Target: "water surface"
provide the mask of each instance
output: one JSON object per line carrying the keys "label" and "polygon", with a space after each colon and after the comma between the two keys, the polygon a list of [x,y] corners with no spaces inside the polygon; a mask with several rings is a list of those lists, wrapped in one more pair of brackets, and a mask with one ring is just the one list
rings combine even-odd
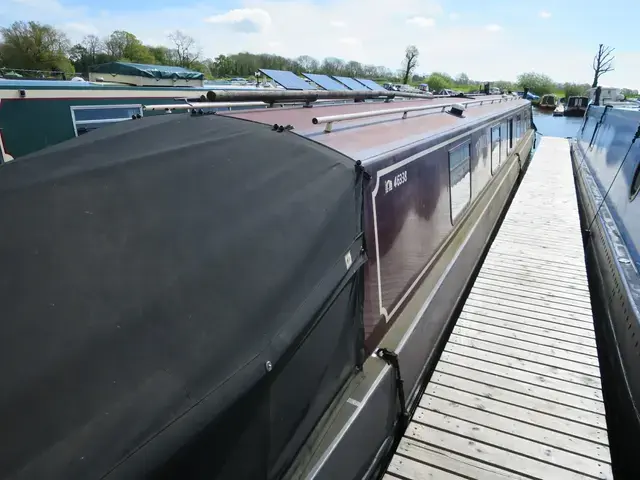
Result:
{"label": "water surface", "polygon": [[560,137],[573,137],[575,136],[583,121],[583,117],[554,117],[551,113],[545,112],[541,112],[534,108],[533,113],[533,120],[538,130],[538,135]]}

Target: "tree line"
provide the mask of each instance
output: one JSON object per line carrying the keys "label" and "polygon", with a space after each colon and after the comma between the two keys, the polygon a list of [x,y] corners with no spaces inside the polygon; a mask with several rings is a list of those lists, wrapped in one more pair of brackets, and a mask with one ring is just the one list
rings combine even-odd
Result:
{"label": "tree line", "polygon": [[[64,72],[68,75],[80,74],[86,77],[92,66],[113,61],[125,61],[137,63],[179,66],[202,72],[209,79],[235,77],[252,77],[259,68],[287,70],[297,73],[318,73],[369,78],[382,82],[419,84],[427,82],[432,90],[451,89],[466,91],[478,89],[485,81],[472,80],[463,72],[454,77],[444,72],[436,72],[426,75],[417,73],[420,53],[414,45],[407,46],[401,70],[394,71],[384,66],[371,65],[330,57],[320,60],[307,55],[291,58],[266,53],[258,54],[245,52],[208,58],[203,56],[202,50],[194,38],[178,30],[168,35],[169,47],[161,45],[146,45],[132,33],[121,30],[113,31],[110,35],[101,38],[95,35],[87,35],[78,43],[72,44],[65,32],[50,25],[32,21],[17,21],[7,27],[0,27],[0,73],[25,72],[27,77],[32,72]],[[568,95],[580,95],[589,88],[589,84],[559,84],[546,75],[538,73],[524,73],[519,76],[517,82],[495,81],[491,83],[501,89],[516,91],[526,87],[537,94],[564,92]],[[610,71],[611,52],[601,46],[599,64],[605,65],[602,70]]]}
{"label": "tree line", "polygon": [[131,32],[117,30],[103,38],[93,35],[87,35],[78,44],[72,44],[65,32],[52,26],[32,21],[27,22],[19,21],[5,27],[0,27],[0,68],[17,72],[26,71],[64,72],[68,75],[76,73],[86,75],[92,66],[113,61],[124,61],[136,63],[179,66],[202,72],[210,79],[234,76],[250,77],[260,68],[287,70],[296,72],[323,73],[332,75],[361,76],[372,78],[395,78],[395,73],[386,67],[362,64],[355,61],[347,61],[337,58],[326,58],[321,61],[305,55],[293,59],[271,54],[256,54],[245,52],[229,55],[219,55],[214,58],[204,58],[201,49],[193,38],[178,30],[167,36],[172,48],[160,45],[146,45]]}

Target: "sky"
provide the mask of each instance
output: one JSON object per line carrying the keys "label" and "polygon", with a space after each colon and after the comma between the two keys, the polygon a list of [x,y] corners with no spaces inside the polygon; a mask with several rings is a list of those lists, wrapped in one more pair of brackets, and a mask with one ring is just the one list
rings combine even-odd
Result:
{"label": "sky", "polygon": [[591,62],[600,42],[616,48],[615,70],[601,78],[601,85],[640,89],[640,42],[634,40],[640,17],[640,2],[636,0],[609,0],[605,3],[585,0],[508,1],[500,0],[137,0],[0,0],[0,25],[7,25],[16,20],[36,20],[62,28],[75,43],[88,33],[104,36],[117,29],[132,32],[145,43],[171,45],[166,36],[178,28],[195,38],[206,57],[245,51],[277,54],[289,57],[308,55],[318,58],[335,57],[399,69],[406,45],[416,45],[420,52],[417,73],[446,72],[454,76],[462,72],[477,80],[515,80],[518,74],[533,71],[544,73],[561,82],[591,83],[593,76]]}

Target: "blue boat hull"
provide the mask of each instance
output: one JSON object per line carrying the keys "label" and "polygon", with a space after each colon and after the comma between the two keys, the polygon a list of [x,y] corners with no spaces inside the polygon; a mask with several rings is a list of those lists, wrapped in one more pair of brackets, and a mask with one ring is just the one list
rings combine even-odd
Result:
{"label": "blue boat hull", "polygon": [[572,153],[582,220],[585,231],[585,242],[599,342],[605,346],[601,351],[601,362],[603,366],[609,427],[616,437],[623,438],[619,448],[612,451],[614,464],[618,464],[622,478],[639,478],[638,464],[631,461],[629,455],[640,450],[640,274],[640,196],[634,193],[634,182],[640,168],[640,142],[637,138],[640,112],[590,106],[572,147]]}

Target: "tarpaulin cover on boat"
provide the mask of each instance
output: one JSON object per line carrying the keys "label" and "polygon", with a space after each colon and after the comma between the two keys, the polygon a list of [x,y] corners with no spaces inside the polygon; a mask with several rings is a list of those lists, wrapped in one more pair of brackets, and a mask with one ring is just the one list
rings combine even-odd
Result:
{"label": "tarpaulin cover on boat", "polygon": [[0,361],[3,371],[0,392],[0,477],[25,479],[156,478],[277,478],[287,467],[332,399],[362,360],[362,174],[349,158],[290,132],[234,118],[175,114],[129,121],[101,129],[0,167],[0,306],[1,310]]}
{"label": "tarpaulin cover on boat", "polygon": [[176,66],[169,66],[133,63],[119,62],[109,62],[91,67],[90,72],[96,73],[137,76],[160,79],[203,80],[205,75],[203,73]]}

